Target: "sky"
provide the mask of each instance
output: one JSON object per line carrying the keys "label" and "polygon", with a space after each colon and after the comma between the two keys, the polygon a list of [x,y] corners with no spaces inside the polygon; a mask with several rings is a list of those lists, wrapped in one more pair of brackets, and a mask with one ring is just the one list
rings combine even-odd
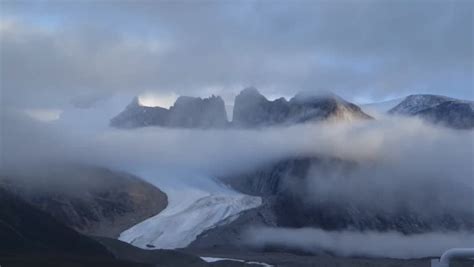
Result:
{"label": "sky", "polygon": [[473,1],[434,1],[426,0],[402,1],[339,0],[333,1],[204,1],[104,1],[0,1],[0,65],[2,106],[42,111],[61,110],[72,104],[85,108],[114,95],[156,95],[160,104],[167,105],[178,95],[202,96],[221,95],[227,103],[231,103],[236,94],[245,87],[254,86],[271,98],[282,96],[289,97],[301,91],[331,91],[350,101],[361,103],[391,99],[415,93],[433,93],[474,100]]}

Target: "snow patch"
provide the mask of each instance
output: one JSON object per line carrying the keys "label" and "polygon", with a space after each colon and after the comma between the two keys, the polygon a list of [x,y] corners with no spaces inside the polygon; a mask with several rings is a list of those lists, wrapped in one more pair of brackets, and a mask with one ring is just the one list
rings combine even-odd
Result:
{"label": "snow patch", "polygon": [[250,261],[247,261],[239,259],[225,258],[207,257],[202,257],[200,258],[207,262],[214,262],[226,260],[230,261],[234,261],[241,262],[249,264],[265,266],[265,267],[269,267],[273,266],[266,263]]}
{"label": "snow patch", "polygon": [[142,176],[165,193],[168,197],[168,204],[167,208],[157,215],[146,220],[132,227],[121,233],[119,239],[141,248],[148,249],[165,249],[182,248],[188,246],[200,234],[205,231],[214,227],[224,221],[229,222],[236,219],[241,212],[250,209],[260,206],[262,202],[260,197],[256,197],[242,194],[226,186],[215,179],[207,177],[195,177],[151,178],[148,175]]}

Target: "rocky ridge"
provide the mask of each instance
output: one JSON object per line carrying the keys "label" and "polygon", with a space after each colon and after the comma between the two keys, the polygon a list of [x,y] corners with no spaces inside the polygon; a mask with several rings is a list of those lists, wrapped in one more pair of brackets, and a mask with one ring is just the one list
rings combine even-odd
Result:
{"label": "rocky ridge", "polygon": [[227,122],[227,115],[225,109],[225,104],[221,97],[213,96],[204,99],[184,96],[179,97],[170,109],[159,107],[148,107],[142,106],[136,97],[126,109],[111,120],[110,125],[117,128],[133,128],[149,126],[157,126],[179,128],[224,128],[228,127],[245,128],[257,128],[261,127],[283,125],[330,120],[345,121],[372,118],[361,110],[358,106],[343,99],[333,94],[316,95],[306,94],[299,94],[287,101],[284,97],[271,101],[261,94],[256,88],[251,87],[245,89],[236,97],[233,109],[233,118],[231,122]]}

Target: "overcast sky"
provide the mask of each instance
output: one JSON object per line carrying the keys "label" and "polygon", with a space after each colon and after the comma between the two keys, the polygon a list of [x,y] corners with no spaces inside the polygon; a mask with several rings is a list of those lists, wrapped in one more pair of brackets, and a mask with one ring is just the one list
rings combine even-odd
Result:
{"label": "overcast sky", "polygon": [[71,103],[71,99],[89,101],[105,98],[116,93],[138,94],[150,92],[165,96],[176,95],[206,96],[212,94],[222,95],[228,102],[244,87],[252,85],[268,96],[291,96],[301,90],[332,91],[349,100],[358,102],[377,101],[414,93],[433,93],[474,100],[473,75],[473,1],[467,1],[292,1],[86,1],[2,1],[1,5],[1,76],[2,104],[23,108],[61,108]]}

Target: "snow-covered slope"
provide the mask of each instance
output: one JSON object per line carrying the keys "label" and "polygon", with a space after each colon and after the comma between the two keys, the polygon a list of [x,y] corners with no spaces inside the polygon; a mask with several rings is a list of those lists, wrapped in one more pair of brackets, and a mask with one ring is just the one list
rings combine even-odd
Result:
{"label": "snow-covered slope", "polygon": [[203,232],[220,224],[236,219],[241,212],[261,205],[261,198],[242,194],[231,189],[214,179],[207,177],[194,177],[178,178],[175,177],[171,178],[159,178],[147,179],[152,183],[158,187],[168,195],[168,204],[167,208],[157,215],[142,222],[121,233],[119,239],[141,248],[164,248],[168,249],[185,247],[197,238],[197,236]]}
{"label": "snow-covered slope", "polygon": [[394,107],[388,111],[390,114],[403,115],[413,115],[422,110],[433,107],[445,102],[450,101],[456,101],[456,99],[444,96],[437,95],[423,94],[419,94],[415,95],[411,95],[407,96],[404,100]]}

